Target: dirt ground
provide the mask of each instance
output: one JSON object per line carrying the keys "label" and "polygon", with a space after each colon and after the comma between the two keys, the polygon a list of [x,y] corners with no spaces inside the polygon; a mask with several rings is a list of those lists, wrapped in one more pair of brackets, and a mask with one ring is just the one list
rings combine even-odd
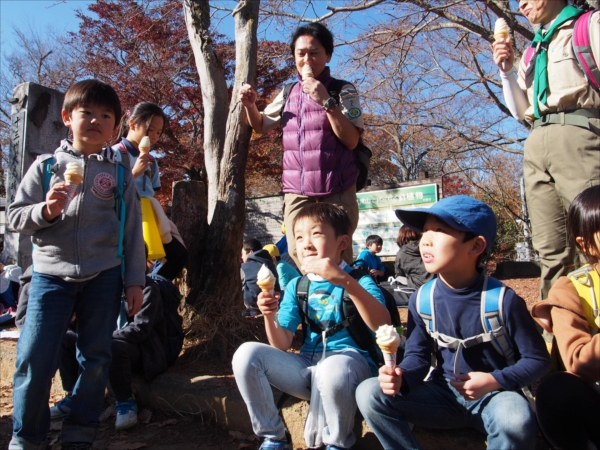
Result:
{"label": "dirt ground", "polygon": [[[224,430],[212,423],[205,423],[199,418],[167,415],[164,411],[141,408],[139,425],[129,430],[117,433],[114,429],[114,405],[111,399],[107,398],[99,432],[93,449],[132,450],[141,449],[156,450],[179,449],[184,450],[191,449],[256,450],[260,444],[256,438]],[[425,449],[485,449],[485,436],[471,430],[457,431],[443,431],[416,429],[415,432]],[[6,448],[12,432],[12,380],[0,380],[0,448]],[[211,375],[231,375],[231,364],[208,362],[192,362],[180,361],[171,370],[197,374],[210,370]],[[539,278],[509,279],[503,281],[525,299],[529,308],[537,299]],[[49,438],[52,450],[61,450],[59,424],[54,424],[50,433]],[[401,309],[401,319],[406,323],[406,309]],[[542,450],[546,448],[540,440],[537,450]],[[51,400],[51,404],[61,399],[55,395]],[[15,345],[15,343],[2,341],[1,345]]]}

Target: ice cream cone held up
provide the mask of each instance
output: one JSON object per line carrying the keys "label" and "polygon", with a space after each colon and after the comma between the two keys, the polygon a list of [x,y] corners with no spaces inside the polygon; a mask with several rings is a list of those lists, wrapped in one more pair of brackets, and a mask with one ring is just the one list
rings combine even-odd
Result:
{"label": "ice cream cone held up", "polygon": [[314,78],[314,74],[312,68],[307,64],[305,64],[302,69],[302,74],[301,72],[302,79],[303,81],[309,78]]}
{"label": "ice cream cone held up", "polygon": [[[500,18],[495,21],[494,36],[495,41],[502,39],[507,40],[510,35],[510,29],[507,23],[503,18]],[[505,70],[505,63],[506,62],[502,61],[502,70]]]}
{"label": "ice cream cone held up", "polygon": [[274,289],[276,280],[276,278],[267,266],[263,264],[257,275],[257,285],[261,290],[263,292],[268,292],[272,294],[274,293]]}
{"label": "ice cream cone held up", "polygon": [[62,218],[64,219],[66,213],[68,209],[71,202],[75,196],[76,191],[78,187],[82,182],[84,178],[84,167],[77,163],[68,163],[64,175],[65,180],[68,190],[67,195],[67,199],[64,205],[63,209]]}
{"label": "ice cream cone held up", "polygon": [[141,140],[138,147],[141,154],[147,154],[150,152],[151,146],[151,142],[149,137],[148,136],[144,136]]}
{"label": "ice cream cone held up", "polygon": [[376,342],[383,354],[384,360],[386,365],[392,368],[396,366],[396,354],[401,341],[399,334],[393,326],[389,325],[381,325],[376,332]]}

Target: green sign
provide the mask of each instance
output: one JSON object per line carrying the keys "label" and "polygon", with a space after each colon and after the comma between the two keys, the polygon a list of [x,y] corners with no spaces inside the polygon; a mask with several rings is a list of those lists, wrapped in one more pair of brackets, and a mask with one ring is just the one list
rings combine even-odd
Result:
{"label": "green sign", "polygon": [[418,186],[367,192],[357,194],[358,207],[360,211],[371,209],[390,208],[396,209],[403,206],[429,204],[437,202],[437,184],[430,184]]}

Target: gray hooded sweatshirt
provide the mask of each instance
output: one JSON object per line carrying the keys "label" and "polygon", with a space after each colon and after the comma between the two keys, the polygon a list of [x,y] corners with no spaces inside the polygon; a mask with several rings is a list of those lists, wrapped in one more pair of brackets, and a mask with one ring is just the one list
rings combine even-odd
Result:
{"label": "gray hooded sweatshirt", "polygon": [[[44,157],[39,157],[30,167],[18,188],[15,200],[8,208],[9,225],[18,232],[32,235],[34,272],[57,276],[68,281],[87,280],[106,270],[120,265],[122,261],[118,258],[119,226],[115,196],[117,168],[114,149],[106,148],[99,153],[86,157],[71,146],[70,142],[64,140],[54,154],[56,169],[50,180],[50,189],[55,183],[64,181],[64,173],[68,163],[74,162],[84,166],[84,178],[63,219],[61,215],[49,222],[43,218],[42,211],[46,205],[43,188]],[[145,285],[145,252],[142,229],[140,199],[130,170],[125,170],[124,197],[126,208],[123,249],[125,257],[124,287]]]}

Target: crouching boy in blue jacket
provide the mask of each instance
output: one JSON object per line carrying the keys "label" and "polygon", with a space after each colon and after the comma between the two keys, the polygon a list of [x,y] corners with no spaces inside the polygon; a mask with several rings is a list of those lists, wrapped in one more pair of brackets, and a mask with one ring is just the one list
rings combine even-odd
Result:
{"label": "crouching boy in blue jacket", "polygon": [[[356,393],[359,409],[386,449],[421,448],[409,428],[409,422],[422,427],[450,429],[470,427],[486,433],[488,448],[501,449],[515,448],[522,449],[534,448],[537,429],[535,415],[526,399],[519,391],[548,372],[550,365],[548,353],[523,300],[515,292],[477,270],[481,257],[490,250],[496,235],[496,217],[486,204],[467,196],[454,196],[442,200],[431,207],[395,211],[398,217],[404,224],[424,234],[419,246],[427,271],[439,275],[412,295],[409,303],[408,338],[404,360],[395,368],[384,366],[379,371],[379,377],[367,380],[360,385]],[[495,311],[482,313],[482,303],[488,307],[492,298],[501,299]],[[430,368],[432,351],[436,359],[435,367],[428,379],[423,381]],[[482,324],[482,315],[493,324],[490,328]]]}

